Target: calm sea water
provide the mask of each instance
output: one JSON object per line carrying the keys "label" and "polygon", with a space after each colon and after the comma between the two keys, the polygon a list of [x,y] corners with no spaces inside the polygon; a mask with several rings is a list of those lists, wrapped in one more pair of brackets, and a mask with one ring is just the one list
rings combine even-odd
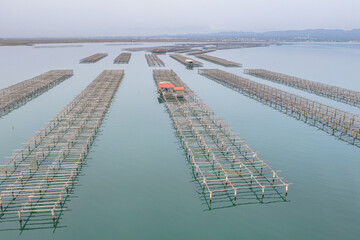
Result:
{"label": "calm sea water", "polygon": [[[20,148],[98,75],[105,69],[125,69],[125,76],[113,101],[95,144],[92,148],[75,191],[67,205],[71,209],[63,214],[58,228],[18,231],[18,223],[0,223],[0,239],[206,239],[358,239],[360,235],[360,149],[337,139],[318,129],[292,118],[199,75],[196,70],[186,70],[184,66],[165,55],[159,57],[166,63],[166,68],[171,68],[222,118],[272,167],[282,171],[281,176],[292,184],[289,189],[288,201],[269,204],[250,204],[209,211],[199,193],[190,168],[173,130],[170,119],[163,104],[159,104],[152,76],[152,69],[147,66],[143,51],[133,53],[129,64],[113,65],[112,60],[126,47],[139,47],[157,44],[111,46],[101,43],[69,48],[35,48],[28,46],[0,47],[0,89],[43,73],[51,69],[74,69],[74,76],[42,95],[0,119],[0,164],[4,163],[14,150]],[[209,54],[242,63],[247,68],[263,68],[360,91],[360,44],[318,44],[312,43],[256,48],[217,51]],[[276,87],[359,114],[359,109],[274,83],[244,75],[249,78]],[[108,52],[109,56],[94,64],[79,64],[79,59],[98,52]],[[242,68],[226,68],[201,60],[206,68],[218,68],[242,75]]]}

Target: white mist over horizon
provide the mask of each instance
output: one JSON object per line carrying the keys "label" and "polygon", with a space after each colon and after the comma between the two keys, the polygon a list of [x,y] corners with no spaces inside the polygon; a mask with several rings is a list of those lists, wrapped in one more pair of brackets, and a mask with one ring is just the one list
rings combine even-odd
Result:
{"label": "white mist over horizon", "polygon": [[184,0],[180,1],[158,0],[147,1],[143,0],[105,0],[101,1],[83,0],[54,0],[50,1],[40,0],[25,1],[19,0],[0,0],[0,38],[43,37],[67,37],[134,36],[169,35],[199,33],[209,33],[233,31],[256,32],[315,29],[337,29],[348,30],[360,28],[360,15],[358,11],[360,7],[360,1],[346,0],[341,1],[329,0],[320,0],[316,1],[308,0],[299,1],[291,0],[225,0],[221,1],[215,0]]}

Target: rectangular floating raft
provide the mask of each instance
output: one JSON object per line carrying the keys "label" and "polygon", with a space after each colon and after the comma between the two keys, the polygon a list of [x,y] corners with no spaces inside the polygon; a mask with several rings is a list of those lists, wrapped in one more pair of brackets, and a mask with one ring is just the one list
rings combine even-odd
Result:
{"label": "rectangular floating raft", "polygon": [[122,53],[114,59],[114,64],[128,64],[130,60],[131,56],[131,53]]}
{"label": "rectangular floating raft", "polygon": [[[279,177],[278,173],[267,165],[237,134],[232,131],[228,125],[215,115],[213,111],[203,103],[197,95],[171,70],[153,70],[153,76],[156,83],[167,81],[178,87],[184,87],[185,92],[184,98],[180,99],[174,98],[164,99],[165,104],[176,129],[176,132],[186,152],[186,156],[191,164],[195,178],[201,186],[204,195],[210,209],[212,202],[224,201],[229,202],[231,206],[242,200],[248,201],[249,195],[253,196],[251,200],[262,203],[265,196],[269,199],[283,201],[286,199],[289,184]],[[285,193],[281,194],[278,190],[279,187],[283,188]],[[222,199],[225,194],[226,200]],[[265,190],[269,194],[265,195]]]}
{"label": "rectangular floating raft", "polygon": [[181,63],[186,66],[187,65],[185,61],[188,60],[192,60],[193,62],[193,66],[195,67],[199,67],[203,66],[203,63],[192,59],[179,54],[170,54],[170,58],[171,57]]}
{"label": "rectangular floating raft", "polygon": [[153,67],[164,67],[165,65],[163,61],[155,54],[145,54],[145,57],[148,64],[148,66]]}
{"label": "rectangular floating raft", "polygon": [[107,53],[98,53],[94,54],[90,56],[84,58],[80,60],[80,63],[94,63],[100,60],[108,55]]}
{"label": "rectangular floating raft", "polygon": [[287,114],[312,125],[333,135],[337,135],[340,139],[360,147],[360,116],[355,114],[338,109],[315,101],[268,86],[218,69],[200,69],[198,73],[223,85],[238,91],[243,94],[279,110]]}
{"label": "rectangular floating raft", "polygon": [[185,54],[189,55],[194,55],[203,54],[216,51],[215,49],[195,49],[192,51],[190,51]]}
{"label": "rectangular floating raft", "polygon": [[308,80],[284,74],[270,71],[263,69],[244,69],[244,73],[274,82],[282,84],[305,91],[312,93],[342,102],[350,105],[354,105],[360,108],[360,92],[335,86],[330,85],[318,82]]}
{"label": "rectangular floating raft", "polygon": [[23,105],[29,101],[45,92],[58,84],[69,78],[73,75],[73,70],[52,70],[45,73],[30,79],[21,82],[0,90],[0,117],[5,115],[14,109],[19,107]]}
{"label": "rectangular floating raft", "polygon": [[[105,70],[92,82],[50,122],[48,126],[43,129],[20,150],[15,152],[8,163],[0,167],[0,221],[14,221],[17,217],[21,224],[33,226],[39,221],[44,222],[52,219],[55,225],[55,220],[65,208],[64,203],[71,193],[73,186],[77,179],[83,164],[109,106],[124,74],[124,70]],[[34,220],[31,224],[27,223]]]}
{"label": "rectangular floating raft", "polygon": [[198,54],[200,55],[196,55],[196,57],[212,62],[218,64],[228,67],[242,67],[242,64],[226,60],[226,59],[216,57],[204,54]]}

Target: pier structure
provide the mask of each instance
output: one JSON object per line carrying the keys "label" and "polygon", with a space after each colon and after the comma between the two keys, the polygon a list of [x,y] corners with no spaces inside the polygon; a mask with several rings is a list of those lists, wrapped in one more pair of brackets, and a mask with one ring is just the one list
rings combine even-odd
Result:
{"label": "pier structure", "polygon": [[93,63],[97,62],[107,56],[109,55],[106,53],[97,53],[95,54],[94,54],[90,56],[84,58],[80,60],[80,63]]}
{"label": "pier structure", "polygon": [[189,58],[179,54],[170,54],[170,58],[171,57],[184,65],[187,66],[186,60],[192,60],[193,62],[193,66],[195,67],[199,67],[203,66],[203,63],[199,61]]}
{"label": "pier structure", "polygon": [[244,73],[267,80],[278,83],[295,88],[322,96],[351,105],[356,105],[354,106],[360,107],[360,92],[351,90],[318,82],[304,79],[280,73],[270,71],[263,69],[244,69]]}
{"label": "pier structure", "polygon": [[0,222],[20,220],[20,224],[27,225],[29,220],[34,220],[33,225],[40,221],[49,221],[55,223],[62,211],[66,210],[64,203],[69,198],[78,179],[81,168],[86,161],[86,157],[94,141],[108,108],[124,74],[124,70],[105,70],[93,81],[71,102],[43,129],[35,136],[21,149],[14,153],[9,162],[0,166]]}
{"label": "pier structure", "polygon": [[73,75],[73,70],[52,70],[45,73],[30,79],[21,82],[0,90],[0,117],[5,115],[11,111],[21,106],[55,86],[60,83],[69,78]]}
{"label": "pier structure", "polygon": [[199,73],[225,86],[238,91],[243,94],[259,101],[307,123],[317,127],[351,144],[358,146],[360,146],[360,116],[355,114],[350,113],[315,101],[268,86],[218,69],[200,69]]}
{"label": "pier structure", "polygon": [[208,55],[204,54],[198,54],[200,55],[196,55],[196,57],[203,59],[207,61],[213,62],[213,63],[228,67],[242,67],[242,64],[226,60],[226,59],[221,58]]}
{"label": "pier structure", "polygon": [[163,61],[155,54],[145,54],[145,56],[147,63],[149,67],[164,67],[165,65]]}
{"label": "pier structure", "polygon": [[128,64],[130,60],[131,56],[131,53],[122,53],[114,59],[114,64]]}
{"label": "pier structure", "polygon": [[213,111],[203,103],[199,97],[171,70],[153,70],[153,76],[156,83],[166,81],[170,82],[176,87],[184,87],[185,93],[184,98],[167,98],[164,95],[164,103],[173,122],[176,132],[185,151],[188,160],[191,165],[195,178],[201,187],[204,196],[209,207],[212,208],[211,203],[230,202],[230,206],[253,200],[262,203],[267,198],[273,201],[282,201],[286,200],[289,183],[287,183],[268,165],[235,133],[231,129],[224,121],[217,117]]}

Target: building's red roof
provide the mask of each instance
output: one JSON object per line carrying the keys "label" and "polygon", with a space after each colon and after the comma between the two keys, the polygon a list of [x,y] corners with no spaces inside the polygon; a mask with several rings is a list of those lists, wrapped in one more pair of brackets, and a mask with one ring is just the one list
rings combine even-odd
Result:
{"label": "building's red roof", "polygon": [[171,83],[163,83],[161,82],[157,84],[159,88],[174,88],[174,85]]}

